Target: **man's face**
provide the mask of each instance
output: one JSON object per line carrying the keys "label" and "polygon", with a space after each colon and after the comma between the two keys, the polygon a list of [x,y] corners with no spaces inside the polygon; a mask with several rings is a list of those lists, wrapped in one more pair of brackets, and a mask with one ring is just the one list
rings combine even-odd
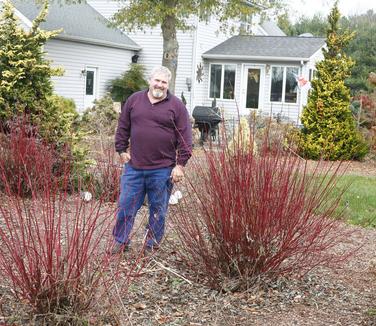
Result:
{"label": "man's face", "polygon": [[169,84],[167,76],[163,75],[165,74],[160,74],[156,73],[149,81],[149,89],[152,96],[156,99],[161,99],[165,97],[166,97]]}

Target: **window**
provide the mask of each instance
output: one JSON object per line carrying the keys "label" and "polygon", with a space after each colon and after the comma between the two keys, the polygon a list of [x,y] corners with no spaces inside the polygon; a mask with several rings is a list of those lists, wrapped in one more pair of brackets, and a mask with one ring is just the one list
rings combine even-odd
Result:
{"label": "window", "polygon": [[271,82],[271,90],[270,101],[274,102],[297,103],[297,92],[298,84],[297,80],[299,72],[299,67],[286,67],[274,66],[272,67]]}
{"label": "window", "polygon": [[94,71],[90,70],[89,69],[86,73],[86,95],[93,95],[94,93]]}
{"label": "window", "polygon": [[210,64],[210,85],[209,96],[210,98],[227,99],[234,99],[235,79],[236,69],[236,65],[220,64]]}
{"label": "window", "polygon": [[297,67],[287,67],[286,69],[286,73],[285,94],[285,102],[290,103],[297,103],[297,88],[298,86],[297,79],[299,72]]}
{"label": "window", "polygon": [[283,67],[272,67],[271,84],[271,96],[270,100],[273,102],[278,102],[282,101],[283,71]]}
{"label": "window", "polygon": [[211,64],[210,81],[210,98],[220,98],[221,82],[222,69],[222,65],[214,64],[212,66]]}
{"label": "window", "polygon": [[310,81],[316,77],[316,75],[317,71],[314,69],[309,69],[309,81]]}
{"label": "window", "polygon": [[250,34],[252,33],[253,15],[252,15],[248,13],[246,14],[241,14],[240,19],[240,27],[239,34]]}

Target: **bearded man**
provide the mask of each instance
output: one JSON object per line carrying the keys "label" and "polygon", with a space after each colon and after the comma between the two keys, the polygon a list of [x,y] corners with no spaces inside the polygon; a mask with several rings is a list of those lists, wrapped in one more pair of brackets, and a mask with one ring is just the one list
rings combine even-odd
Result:
{"label": "bearded man", "polygon": [[184,167],[191,156],[192,144],[192,131],[188,112],[183,103],[168,90],[171,74],[168,68],[162,66],[158,66],[152,69],[149,80],[149,89],[135,93],[130,96],[122,108],[115,137],[115,147],[120,156],[121,163],[125,165],[121,179],[121,188],[116,225],[113,230],[114,242],[111,254],[117,254],[128,249],[130,244],[130,234],[134,224],[135,217],[143,202],[146,194],[148,196],[149,208],[149,220],[146,229],[147,234],[145,248],[150,251],[157,249],[163,237],[165,228],[165,219],[173,184],[181,181],[184,175]]}

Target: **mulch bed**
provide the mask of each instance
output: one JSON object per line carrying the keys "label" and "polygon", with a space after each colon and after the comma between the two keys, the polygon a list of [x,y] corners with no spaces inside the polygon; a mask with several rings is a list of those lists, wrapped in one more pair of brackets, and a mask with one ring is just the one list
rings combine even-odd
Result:
{"label": "mulch bed", "polygon": [[[172,230],[167,230],[167,237],[159,251],[145,259],[146,265],[141,275],[132,281],[127,293],[122,297],[125,310],[118,308],[118,318],[122,325],[229,325],[376,325],[376,230],[347,225],[346,228],[354,231],[341,249],[353,250],[360,247],[347,261],[337,268],[316,268],[301,278],[284,278],[277,280],[261,280],[244,292],[220,292],[203,285],[197,280],[192,282],[188,271],[182,265],[174,251]],[[376,162],[371,160],[367,162],[350,162],[345,173],[376,177]],[[8,325],[5,321],[8,313],[13,313],[18,304],[10,301],[9,290],[0,287],[0,313],[0,325]],[[142,207],[137,223],[142,226],[147,215],[146,207]],[[136,239],[133,254],[141,246]],[[132,251],[124,256],[124,260],[132,259]],[[102,325],[115,325],[115,322],[108,321]],[[140,228],[136,233],[143,234]],[[169,214],[173,214],[172,208]]]}
{"label": "mulch bed", "polygon": [[[353,250],[360,247],[349,259],[336,268],[316,268],[302,278],[281,279],[274,281],[262,280],[246,292],[232,293],[223,293],[209,288],[198,283],[192,283],[187,280],[189,271],[183,269],[174,253],[173,241],[165,241],[161,250],[151,257],[142,278],[135,280],[124,302],[129,308],[128,319],[135,325],[274,325],[376,325],[376,230],[347,225],[348,229],[354,231],[351,236],[341,249]],[[345,169],[345,173],[370,177],[376,177],[376,160],[369,159],[364,162],[345,162],[341,168]],[[309,162],[313,167],[316,162]]]}
{"label": "mulch bed", "polygon": [[167,241],[157,253],[150,257],[141,277],[134,280],[128,293],[124,298],[124,303],[127,307],[129,324],[136,325],[376,325],[376,318],[373,314],[376,300],[376,231],[348,225],[349,229],[354,230],[353,235],[343,246],[350,251],[362,246],[349,260],[337,268],[317,268],[301,278],[285,278],[273,281],[262,280],[244,292],[233,293],[216,291],[196,282],[189,281],[189,271],[183,269],[174,253],[173,242]]}

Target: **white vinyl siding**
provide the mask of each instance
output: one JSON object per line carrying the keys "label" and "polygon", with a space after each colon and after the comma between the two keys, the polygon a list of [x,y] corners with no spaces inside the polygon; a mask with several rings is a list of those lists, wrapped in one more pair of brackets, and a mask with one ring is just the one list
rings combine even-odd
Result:
{"label": "white vinyl siding", "polygon": [[108,19],[110,19],[113,15],[115,13],[121,8],[122,3],[118,1],[108,0],[87,0],[87,3],[103,16]]}
{"label": "white vinyl siding", "polygon": [[45,51],[49,59],[53,60],[53,66],[64,67],[64,75],[60,77],[53,77],[55,91],[60,95],[74,100],[79,111],[81,112],[85,109],[84,105],[85,89],[85,77],[83,71],[88,67],[96,67],[98,72],[97,77],[97,99],[105,95],[110,80],[118,77],[129,68],[133,51],[112,48],[95,45],[84,44],[75,42],[65,41],[55,39],[49,41],[45,46]]}

